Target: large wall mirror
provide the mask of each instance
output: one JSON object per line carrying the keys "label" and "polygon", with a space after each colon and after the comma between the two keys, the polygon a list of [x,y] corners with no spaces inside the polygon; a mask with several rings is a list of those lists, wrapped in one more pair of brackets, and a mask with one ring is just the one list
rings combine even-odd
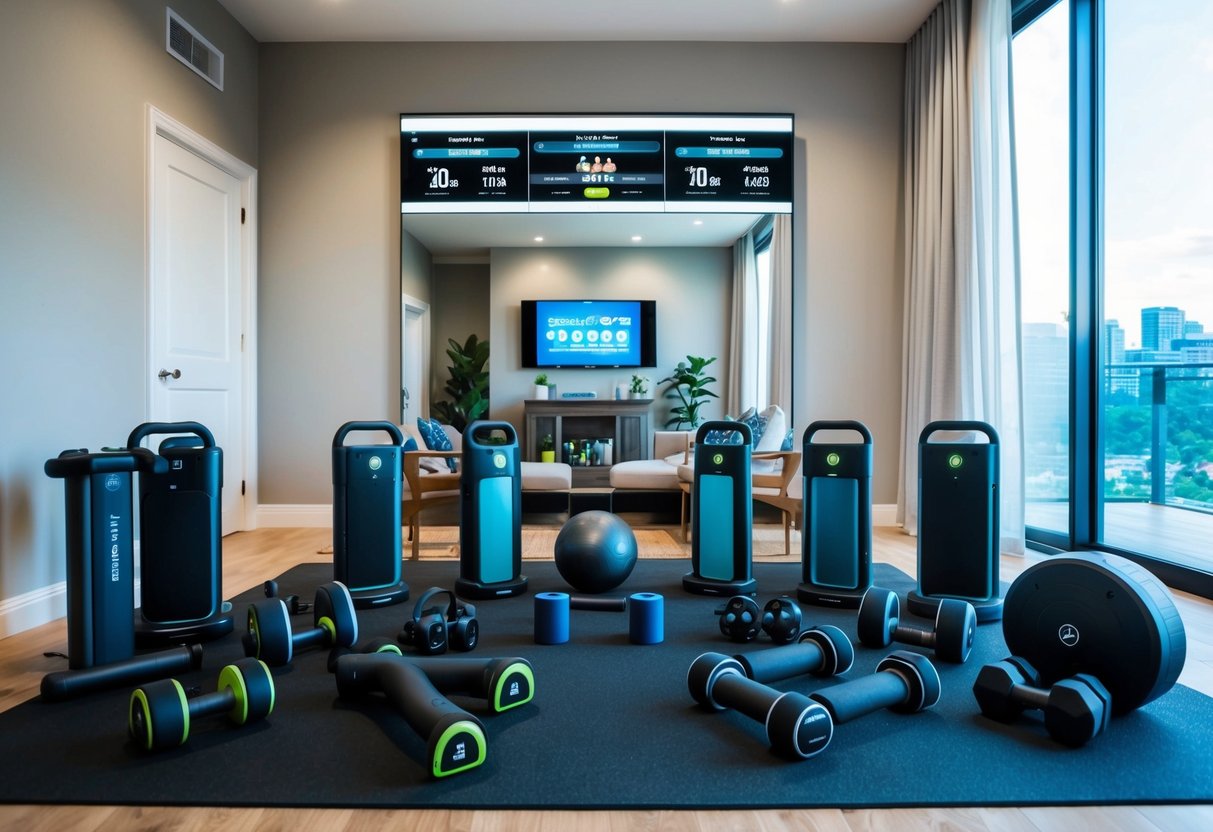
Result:
{"label": "large wall mirror", "polygon": [[[538,369],[523,365],[520,309],[524,300],[579,299],[639,299],[656,301],[656,359],[654,367],[564,367],[546,372],[559,397],[570,392],[610,398],[635,375],[646,379],[652,403],[650,423],[656,430],[666,427],[671,405],[661,384],[688,355],[716,358],[710,369],[718,396],[703,408],[708,419],[738,414],[748,407],[781,406],[792,428],[792,299],[791,180],[789,175],[786,211],[742,210],[771,207],[756,200],[700,206],[680,205],[673,211],[631,211],[580,202],[571,210],[518,210],[514,201],[495,212],[493,203],[444,205],[440,210],[402,211],[401,421],[409,425],[419,416],[439,416],[449,374],[448,338],[462,344],[473,334],[490,342],[490,416],[522,428],[524,403],[532,398]],[[711,167],[692,160],[662,167],[666,180],[685,179],[678,187],[720,187]],[[427,165],[428,187],[468,180],[468,169],[438,161]],[[473,173],[488,185],[501,161],[490,154],[477,159]],[[608,157],[617,170],[642,167],[626,155]],[[607,154],[587,154],[589,165],[606,164]],[[771,171],[770,163],[754,163],[753,169]],[[401,156],[411,152],[405,138]],[[790,157],[790,117],[786,153]],[[508,183],[499,199],[510,197]]]}

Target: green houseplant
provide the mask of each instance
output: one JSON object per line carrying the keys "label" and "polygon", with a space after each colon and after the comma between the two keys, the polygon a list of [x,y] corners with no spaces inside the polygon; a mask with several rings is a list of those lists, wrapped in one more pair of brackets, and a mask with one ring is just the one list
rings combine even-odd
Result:
{"label": "green houseplant", "polygon": [[636,399],[642,399],[647,394],[648,390],[649,378],[634,374],[631,378],[629,390],[631,398]]}
{"label": "green houseplant", "polygon": [[706,358],[688,355],[685,362],[679,362],[672,375],[657,382],[671,385],[663,392],[666,398],[677,400],[678,404],[672,406],[666,427],[675,429],[696,428],[700,422],[700,408],[710,398],[718,398],[717,394],[709,389],[709,385],[718,382],[716,378],[706,374],[705,368],[716,361],[716,357]]}
{"label": "green houseplant", "polygon": [[468,424],[480,418],[489,411],[489,374],[485,367],[489,357],[489,344],[487,340],[479,340],[473,332],[463,344],[449,338],[446,353],[451,360],[448,370],[450,377],[443,388],[451,400],[435,402],[431,407],[439,420],[463,432]]}
{"label": "green houseplant", "polygon": [[539,441],[540,454],[541,462],[548,463],[555,462],[554,442],[552,434],[547,434]]}
{"label": "green houseplant", "polygon": [[544,372],[539,372],[534,379],[534,383],[533,398],[537,400],[549,399],[549,387],[550,383],[548,375]]}

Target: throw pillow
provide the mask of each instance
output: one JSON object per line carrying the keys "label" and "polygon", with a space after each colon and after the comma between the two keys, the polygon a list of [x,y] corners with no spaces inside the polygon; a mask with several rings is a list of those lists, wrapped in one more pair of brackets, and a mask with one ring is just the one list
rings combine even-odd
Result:
{"label": "throw pillow", "polygon": [[[418,416],[417,423],[418,429],[429,450],[440,451],[453,451],[453,445],[438,420],[427,420]],[[458,467],[456,458],[445,458],[446,465],[451,472],[456,472]]]}
{"label": "throw pillow", "polygon": [[[786,434],[786,416],[778,405],[771,405],[756,415],[756,419],[761,423],[761,431],[755,430],[753,443],[755,453],[779,451]],[[754,430],[752,424],[750,429]]]}
{"label": "throw pillow", "polygon": [[780,447],[780,451],[790,451],[794,450],[794,428],[789,428]]}
{"label": "throw pillow", "polygon": [[410,435],[406,440],[401,449],[405,452],[415,451],[419,450],[416,440]]}

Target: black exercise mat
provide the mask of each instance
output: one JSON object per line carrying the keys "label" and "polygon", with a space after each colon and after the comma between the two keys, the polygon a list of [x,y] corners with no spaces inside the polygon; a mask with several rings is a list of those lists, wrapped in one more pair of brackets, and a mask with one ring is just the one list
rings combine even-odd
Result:
{"label": "black exercise mat", "polygon": [[[188,745],[156,756],[139,753],[125,738],[126,691],[56,705],[33,700],[0,716],[0,801],[263,806],[515,808],[628,808],[845,807],[1183,802],[1213,800],[1213,746],[1204,739],[1213,720],[1213,700],[1180,685],[1143,709],[1114,721],[1109,731],[1080,750],[1067,749],[1049,740],[1039,720],[1004,727],[978,715],[970,687],[981,664],[1005,656],[1000,625],[982,625],[971,660],[961,667],[939,663],[944,693],[936,709],[909,717],[885,711],[838,727],[831,746],[814,759],[789,763],[768,751],[762,726],[735,713],[707,713],[693,704],[686,685],[687,667],[700,652],[765,649],[770,641],[737,646],[720,637],[712,610],[722,601],[684,593],[679,582],[689,562],[642,560],[620,592],[655,591],[665,595],[666,639],[662,645],[641,647],[628,644],[626,614],[573,611],[572,642],[555,647],[533,644],[533,592],[566,589],[551,562],[526,562],[532,592],[518,598],[477,603],[483,640],[472,656],[521,655],[532,661],[537,678],[534,702],[495,717],[471,700],[466,705],[486,723],[487,759],[483,766],[436,782],[426,779],[424,745],[381,698],[355,705],[338,701],[323,649],[299,653],[293,667],[276,669],[277,707],[267,721],[238,730],[219,717],[196,723]],[[212,691],[219,667],[241,656],[237,633],[206,647],[205,667],[182,681]],[[760,601],[795,589],[799,564],[757,564]],[[459,566],[452,561],[406,565],[414,599],[431,584],[451,585]],[[362,638],[396,633],[412,604],[360,612]],[[315,585],[331,578],[331,566],[300,565],[279,579],[282,590],[309,598]],[[837,624],[854,637],[854,612],[806,607],[809,622]],[[904,594],[913,585],[902,573],[878,564],[875,580]],[[860,647],[850,677],[871,673],[884,652]],[[830,682],[803,678],[782,685],[805,692]]]}

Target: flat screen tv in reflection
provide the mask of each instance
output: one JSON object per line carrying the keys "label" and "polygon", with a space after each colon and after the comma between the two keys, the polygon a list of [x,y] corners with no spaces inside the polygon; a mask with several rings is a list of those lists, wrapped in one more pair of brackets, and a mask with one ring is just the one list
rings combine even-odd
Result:
{"label": "flat screen tv in reflection", "polygon": [[651,300],[596,300],[526,300],[521,303],[522,365],[529,368],[597,368],[656,367],[656,302]]}

